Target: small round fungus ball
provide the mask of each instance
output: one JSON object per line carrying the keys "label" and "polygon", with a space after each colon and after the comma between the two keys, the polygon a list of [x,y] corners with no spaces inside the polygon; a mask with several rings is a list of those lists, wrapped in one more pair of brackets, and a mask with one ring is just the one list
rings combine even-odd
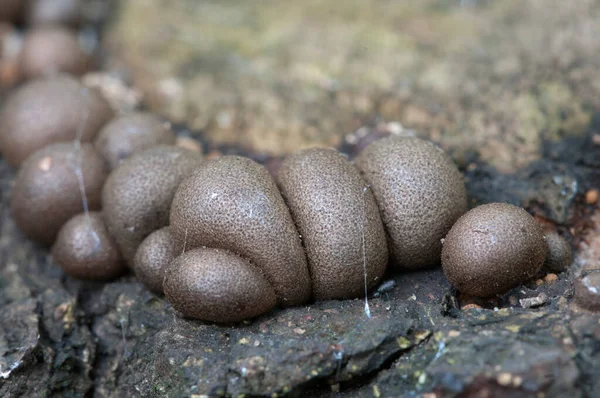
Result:
{"label": "small round fungus ball", "polygon": [[600,272],[596,271],[588,274],[577,279],[574,284],[574,294],[575,302],[581,307],[593,311],[600,312]]}
{"label": "small round fungus ball", "polygon": [[159,294],[163,294],[163,283],[165,271],[172,261],[180,252],[177,248],[169,227],[164,227],[152,233],[144,239],[138,248],[134,259],[133,268],[135,274],[139,281],[143,283],[150,291]]}
{"label": "small round fungus ball", "polygon": [[273,287],[282,306],[290,306],[305,303],[311,296],[311,284],[305,255],[298,232],[295,227],[289,211],[275,183],[265,168],[248,158],[236,156],[225,156],[216,159],[208,160],[181,183],[173,200],[170,218],[171,230],[178,243],[185,242],[185,247],[190,249],[204,246],[228,250],[245,258],[260,268]]}
{"label": "small round fungus ball", "polygon": [[418,138],[391,136],[376,141],[367,146],[356,159],[356,165],[362,172],[365,179],[372,187],[389,238],[388,243],[393,263],[400,268],[409,269],[419,269],[439,264],[442,247],[441,240],[460,216],[467,211],[467,195],[463,177],[451,159],[435,144]]}
{"label": "small round fungus ball", "polygon": [[360,297],[365,295],[365,266],[367,287],[373,287],[382,277],[387,267],[388,253],[385,232],[374,197],[357,169],[343,156],[335,150],[323,149],[309,149],[288,157],[278,171],[278,182],[282,193],[302,238],[307,255],[314,297],[318,299],[336,299]]}
{"label": "small round fungus ball", "polygon": [[237,322],[255,317],[270,311],[276,304],[275,292],[266,279],[257,268],[244,259],[228,251],[208,248],[201,248],[184,253],[175,259],[168,268],[165,277],[163,286],[166,297],[173,307],[185,317],[220,323],[230,323]]}
{"label": "small round fungus ball", "polygon": [[69,25],[73,26],[79,24],[81,20],[82,13],[80,0],[30,0],[26,9],[26,20],[29,25]]}
{"label": "small round fungus ball", "polygon": [[572,251],[569,243],[556,232],[551,232],[545,236],[547,247],[547,252],[544,264],[544,268],[553,272],[562,272],[568,267],[569,267],[572,261]]}
{"label": "small round fungus ball", "polygon": [[541,228],[534,218],[522,208],[504,203],[492,203],[476,207],[465,214],[454,225],[444,240],[442,255],[443,270],[450,283],[463,293],[479,297],[489,297],[502,293],[532,278],[541,269],[546,255],[546,245]]}
{"label": "small round fungus ball", "polygon": [[22,161],[35,151],[51,143],[73,140],[80,134],[82,143],[91,141],[102,126],[113,116],[113,112],[108,103],[96,90],[85,87],[75,79],[65,76],[35,80],[24,85],[9,96],[0,113],[0,148],[7,163],[14,167],[19,166]]}
{"label": "small round fungus ball", "polygon": [[126,269],[114,240],[108,233],[100,212],[91,212],[87,214],[81,213],[70,219],[61,229],[52,250],[53,259],[67,274],[74,278],[101,281],[113,279],[123,274]]}
{"label": "small round fungus ball", "polygon": [[104,126],[97,136],[94,144],[96,148],[105,158],[112,169],[117,167],[134,153],[160,145],[174,145],[176,139],[175,135],[165,122],[153,114],[144,112],[137,112],[115,118]]}
{"label": "small round fungus ball", "polygon": [[133,260],[138,247],[142,240],[154,231],[168,225],[171,202],[177,188],[182,180],[201,164],[202,156],[196,152],[172,146],[158,146],[133,155],[119,167],[111,172],[102,191],[102,200],[104,217],[111,235],[115,238],[123,256],[129,266],[133,266]]}
{"label": "small round fungus ball", "polygon": [[24,162],[17,175],[12,193],[11,207],[13,216],[18,227],[31,239],[45,245],[51,245],[60,229],[71,217],[84,211],[83,203],[77,174],[80,173],[90,211],[100,209],[101,189],[109,173],[104,160],[95,150],[91,144],[82,144],[78,150],[74,143],[56,143],[48,146],[34,153]]}
{"label": "small round fungus ball", "polygon": [[27,78],[31,78],[55,75],[59,73],[66,73],[74,75],[81,75],[87,71],[89,67],[90,61],[89,57],[83,51],[76,35],[68,29],[57,26],[45,26],[32,29],[27,33],[24,39],[21,55],[21,66],[23,75]]}

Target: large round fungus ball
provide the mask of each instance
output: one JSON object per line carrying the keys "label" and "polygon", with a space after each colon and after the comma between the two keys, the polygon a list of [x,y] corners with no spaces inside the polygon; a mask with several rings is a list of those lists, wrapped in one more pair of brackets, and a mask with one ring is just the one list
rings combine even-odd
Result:
{"label": "large round fungus ball", "polygon": [[128,265],[133,265],[133,260],[137,249],[142,240],[152,232],[167,225],[169,221],[169,213],[173,196],[181,181],[201,164],[202,156],[196,152],[172,146],[158,146],[134,155],[125,162],[118,168],[112,171],[102,191],[102,200],[104,216],[109,230],[114,237]]}
{"label": "large round fungus ball", "polygon": [[113,116],[113,112],[108,103],[96,90],[87,88],[73,78],[63,76],[52,78],[36,80],[21,87],[9,97],[2,108],[0,115],[0,148],[7,163],[13,166],[19,166],[22,161],[35,151],[51,143],[73,140],[80,134],[82,142],[91,141],[102,126]]}
{"label": "large round fungus ball", "polygon": [[75,34],[69,30],[58,26],[47,26],[33,29],[28,32],[25,37],[21,54],[21,66],[23,75],[27,78],[31,78],[54,75],[60,73],[66,73],[76,75],[81,75],[87,71],[90,62],[89,58],[83,51]]}
{"label": "large round fungus ball", "polygon": [[26,19],[29,25],[77,25],[81,20],[82,13],[81,4],[81,0],[29,0],[26,11]]}
{"label": "large round fungus ball", "polygon": [[467,196],[463,177],[451,159],[438,147],[431,142],[416,138],[391,136],[374,142],[365,148],[356,159],[356,164],[373,190],[389,239],[388,243],[393,262],[399,267],[409,269],[417,269],[440,264],[441,241],[453,224],[467,209]]}
{"label": "large round fungus ball", "polygon": [[372,192],[366,189],[366,184],[359,172],[347,159],[335,150],[321,149],[309,149],[288,157],[279,170],[278,181],[283,195],[302,238],[307,255],[313,290],[313,294],[316,299],[337,299],[364,296],[365,290],[365,266],[368,286],[372,287],[380,280],[387,266],[388,254],[385,232]]}
{"label": "large round fungus ball", "polygon": [[544,268],[553,272],[562,272],[572,263],[572,251],[569,243],[556,232],[552,232],[545,235],[546,243],[548,248],[544,264]]}
{"label": "large round fungus ball", "polygon": [[286,306],[296,305],[306,302],[311,294],[310,279],[305,256],[300,239],[289,212],[272,178],[264,167],[247,158],[235,156],[225,156],[206,162],[191,175],[182,182],[174,198],[171,210],[170,223],[172,232],[178,242],[185,242],[185,247],[190,249],[204,246],[229,250],[246,258],[261,269],[275,290],[281,305]]}
{"label": "large round fungus ball", "polygon": [[546,255],[546,245],[542,230],[533,217],[522,208],[504,203],[491,203],[474,208],[460,218],[451,229],[444,241],[442,256],[442,264],[444,272],[449,281],[460,291],[473,296],[488,297],[502,293],[532,278],[541,268]]}
{"label": "large round fungus ball", "polygon": [[77,173],[80,173],[85,191],[88,205],[90,210],[95,210],[100,208],[101,189],[109,173],[104,160],[95,150],[91,144],[82,144],[78,151],[74,143],[56,143],[48,146],[34,153],[24,162],[17,175],[13,191],[11,204],[13,216],[18,227],[30,238],[43,244],[49,245],[53,243],[59,230],[70,218],[84,210]]}
{"label": "large round fungus ball", "polygon": [[150,113],[139,113],[137,112],[115,118],[104,126],[97,136],[94,144],[96,148],[105,158],[113,169],[117,167],[134,153],[160,145],[174,145],[176,139],[175,135],[169,127],[158,117]]}
{"label": "large round fungus ball", "polygon": [[75,278],[101,281],[114,279],[124,273],[126,269],[114,240],[109,234],[103,221],[101,213],[96,212],[78,214],[68,221],[61,229],[52,250],[54,261],[63,269],[65,273]]}
{"label": "large round fungus ball", "polygon": [[170,231],[170,227],[164,227],[152,233],[141,242],[135,255],[133,269],[138,280],[144,284],[147,288],[155,293],[161,294],[163,291],[163,283],[165,271],[174,258],[181,253],[178,249]]}
{"label": "large round fungus ball", "polygon": [[257,316],[267,312],[275,306],[276,302],[275,294],[269,283],[257,268],[244,259],[232,253],[223,250],[202,248],[187,252],[176,258],[167,269],[163,285],[166,298],[174,308],[186,317],[220,323],[226,323],[237,322]]}

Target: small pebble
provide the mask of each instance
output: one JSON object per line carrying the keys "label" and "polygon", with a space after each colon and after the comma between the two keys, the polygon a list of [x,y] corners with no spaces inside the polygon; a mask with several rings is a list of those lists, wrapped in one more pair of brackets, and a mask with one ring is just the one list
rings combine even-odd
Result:
{"label": "small pebble", "polygon": [[107,72],[91,72],[86,74],[82,78],[82,82],[85,86],[99,90],[108,101],[114,109],[118,110],[123,114],[128,113],[140,108],[140,104],[142,100],[142,93],[136,89],[127,85],[122,77],[114,76]]}
{"label": "small pebble", "polygon": [[527,298],[521,299],[519,301],[522,307],[525,308],[532,308],[544,305],[548,302],[548,296],[544,293],[542,293],[536,297]]}
{"label": "small pebble", "polygon": [[192,139],[194,138],[180,136],[176,138],[176,146],[186,149],[194,151],[200,153],[202,153],[202,147],[201,143],[196,140]]}
{"label": "small pebble", "polygon": [[206,154],[205,159],[208,160],[214,159],[223,156],[223,153],[218,150],[213,150]]}
{"label": "small pebble", "polygon": [[544,281],[548,284],[553,282],[557,280],[558,280],[558,278],[556,274],[552,273],[545,275]]}
{"label": "small pebble", "polygon": [[599,195],[599,191],[596,189],[591,189],[586,192],[585,199],[586,203],[590,205],[596,204],[598,201]]}
{"label": "small pebble", "polygon": [[592,311],[600,311],[600,272],[593,272],[576,280],[575,285],[575,301],[579,306]]}
{"label": "small pebble", "polygon": [[375,293],[372,296],[377,297],[384,293],[386,293],[392,291],[396,286],[396,281],[392,279],[393,280],[389,280],[385,281],[378,286]]}
{"label": "small pebble", "polygon": [[497,380],[498,384],[499,384],[502,386],[507,386],[511,384],[512,382],[512,375],[509,373],[503,372],[498,375]]}

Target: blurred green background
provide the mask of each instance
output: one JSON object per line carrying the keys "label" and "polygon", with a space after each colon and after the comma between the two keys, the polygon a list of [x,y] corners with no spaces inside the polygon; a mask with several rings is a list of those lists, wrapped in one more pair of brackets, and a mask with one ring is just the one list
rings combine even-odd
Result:
{"label": "blurred green background", "polygon": [[347,136],[362,126],[394,121],[440,143],[459,160],[473,152],[500,170],[510,172],[538,158],[541,141],[583,133],[600,107],[600,5],[599,1],[517,0],[488,1],[440,0],[265,1],[128,0],[119,2],[116,17],[108,31],[109,45],[116,64],[125,64],[152,109],[203,134],[213,144],[236,144],[247,150],[277,155],[316,145],[339,146]]}

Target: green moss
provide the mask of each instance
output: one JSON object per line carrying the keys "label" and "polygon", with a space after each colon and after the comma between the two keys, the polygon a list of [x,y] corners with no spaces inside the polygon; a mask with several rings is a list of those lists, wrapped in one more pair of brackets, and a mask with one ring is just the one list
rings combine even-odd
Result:
{"label": "green moss", "polygon": [[[600,105],[595,87],[600,53],[600,43],[579,32],[582,26],[599,27],[592,2],[558,3],[549,8],[541,2],[501,1],[459,7],[459,2],[434,0],[416,1],[360,0],[349,2],[327,2],[316,0],[297,2],[227,0],[222,2],[177,0],[166,5],[162,0],[120,2],[121,17],[109,32],[114,52],[132,67],[135,82],[146,94],[151,108],[196,130],[203,130],[206,138],[216,144],[233,144],[246,150],[280,155],[313,146],[339,146],[347,133],[381,118],[399,122],[441,142],[447,148],[479,152],[481,159],[510,173],[538,158],[542,140],[581,134],[589,125],[592,111]],[[409,109],[423,109],[422,117],[413,118]]]}

